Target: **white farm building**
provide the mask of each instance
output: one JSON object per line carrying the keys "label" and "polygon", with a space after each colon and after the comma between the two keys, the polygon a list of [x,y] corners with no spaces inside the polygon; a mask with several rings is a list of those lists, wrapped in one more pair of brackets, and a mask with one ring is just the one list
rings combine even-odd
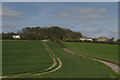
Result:
{"label": "white farm building", "polygon": [[91,38],[85,37],[85,36],[79,39],[82,41],[93,41],[93,39]]}
{"label": "white farm building", "polygon": [[45,39],[46,40],[42,40],[45,42],[49,41]]}
{"label": "white farm building", "polygon": [[13,39],[21,39],[20,35],[13,35]]}

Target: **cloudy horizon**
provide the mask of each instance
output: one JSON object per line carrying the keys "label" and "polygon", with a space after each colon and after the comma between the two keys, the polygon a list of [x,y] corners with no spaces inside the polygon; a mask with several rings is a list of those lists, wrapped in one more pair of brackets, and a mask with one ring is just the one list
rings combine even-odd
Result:
{"label": "cloudy horizon", "polygon": [[3,19],[2,26],[3,29],[1,30],[4,32],[15,32],[25,27],[32,26],[36,26],[45,27],[55,25],[64,28],[71,29],[72,31],[81,32],[84,36],[93,37],[97,37],[104,36],[109,38],[113,37],[117,38],[118,36],[118,3],[116,2],[71,2],[73,3],[67,2],[56,2],[52,3],[48,2],[45,3],[41,2],[20,2],[22,3],[14,2],[3,2],[2,7],[2,15],[1,13]]}

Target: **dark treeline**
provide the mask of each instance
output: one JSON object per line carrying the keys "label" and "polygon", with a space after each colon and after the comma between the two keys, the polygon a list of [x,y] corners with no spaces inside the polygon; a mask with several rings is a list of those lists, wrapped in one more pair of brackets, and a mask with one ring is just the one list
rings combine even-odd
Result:
{"label": "dark treeline", "polygon": [[19,34],[21,38],[21,40],[38,40],[49,39],[55,42],[60,43],[60,40],[68,41],[73,42],[87,42],[98,43],[113,44],[119,43],[120,45],[120,39],[119,39],[115,41],[114,40],[113,42],[114,38],[111,38],[107,41],[103,42],[99,42],[94,39],[92,40],[94,41],[80,41],[80,38],[84,36],[79,32],[74,32],[69,29],[67,29],[61,28],[57,26],[54,26],[50,27],[43,28],[39,27],[28,27],[24,28],[20,31],[17,33],[12,33],[14,32],[8,33],[2,33],[2,38],[3,40],[8,39],[6,40],[13,39],[13,35]]}
{"label": "dark treeline", "polygon": [[4,40],[5,39],[10,40],[8,39],[13,39],[13,35],[19,34],[21,38],[21,40],[37,40],[50,39],[50,40],[55,42],[56,43],[61,47],[67,47],[65,45],[61,43],[61,40],[74,40],[78,39],[83,36],[80,32],[74,32],[69,29],[67,29],[61,28],[57,26],[53,26],[48,28],[46,27],[47,28],[35,27],[28,27],[24,28],[20,31],[18,32],[20,33],[12,33],[14,32],[8,33],[2,33],[2,39]]}
{"label": "dark treeline", "polygon": [[12,33],[14,32],[10,33],[2,33],[2,39],[13,39],[12,35],[13,36],[15,34],[19,34],[21,37],[21,39],[26,40],[36,40],[49,39],[54,40],[58,39],[63,40],[72,39],[73,40],[78,38],[78,39],[83,36],[80,32],[74,32],[69,29],[66,29],[55,26],[47,28],[35,27],[28,27],[24,28],[18,33]]}
{"label": "dark treeline", "polygon": [[[76,40],[67,40],[67,42],[79,42],[92,43],[96,43],[109,44],[119,44],[120,46],[120,39],[114,40],[116,38],[113,37],[111,38],[106,41],[97,41],[96,38],[93,38],[93,41],[89,41],[85,40],[86,41]],[[107,38],[107,37],[106,36],[106,38]]]}
{"label": "dark treeline", "polygon": [[[2,39],[13,39],[13,35],[17,33],[9,32],[11,33],[3,33],[2,31]],[[0,35],[1,35],[1,34],[0,33]]]}
{"label": "dark treeline", "polygon": [[95,43],[108,44],[119,44],[120,46],[120,39],[119,39],[115,41],[104,41],[106,42],[102,41],[79,41],[81,40],[77,41],[79,40],[72,41],[68,40],[67,42],[80,42],[84,43],[82,42],[89,43]]}
{"label": "dark treeline", "polygon": [[31,27],[33,28],[29,27],[22,29],[21,34],[22,39],[32,40],[36,40],[49,39],[53,40],[54,39],[58,39],[62,40],[72,38],[72,39],[76,39],[78,37],[82,37],[82,34],[79,32],[74,32],[68,29],[65,29],[55,26],[48,28],[33,27]]}

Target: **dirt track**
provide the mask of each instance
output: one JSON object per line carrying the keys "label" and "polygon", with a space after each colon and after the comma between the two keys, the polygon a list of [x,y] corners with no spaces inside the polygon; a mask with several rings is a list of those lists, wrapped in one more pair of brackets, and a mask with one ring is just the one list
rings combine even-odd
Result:
{"label": "dirt track", "polygon": [[[42,70],[43,72],[33,74],[31,73],[26,73],[16,74],[13,76],[3,76],[1,77],[0,75],[0,78],[16,78],[22,75],[28,75],[28,74],[33,76],[36,75],[46,74],[49,73],[54,72],[61,68],[62,67],[62,63],[60,59],[57,57],[55,55],[44,41],[43,43],[45,48],[48,53],[49,53],[53,60],[53,62],[52,66],[51,66],[48,68],[44,70]],[[56,65],[58,64],[58,66]],[[58,60],[58,63],[57,62]],[[55,67],[57,68],[54,68]],[[53,68],[53,69],[52,70],[52,68]]]}
{"label": "dirt track", "polygon": [[[61,60],[58,57],[55,56],[55,54],[51,50],[46,43],[43,43],[44,44],[45,48],[52,57],[54,62],[53,65],[47,69],[45,69],[46,72],[38,73],[34,75],[48,74],[47,73],[50,73],[55,71],[61,68],[62,64]],[[57,65],[56,59],[58,60],[59,63],[59,66],[56,67],[55,69],[52,69],[54,67]],[[50,71],[46,71],[46,70],[50,70]],[[52,70],[50,70],[51,68]],[[55,58],[57,58],[55,59]]]}
{"label": "dirt track", "polygon": [[[94,58],[88,57],[84,55],[78,54],[75,55],[78,55],[79,56],[88,58],[93,60],[98,61],[110,67],[111,69],[112,67],[112,70],[116,72],[116,73],[120,75],[120,71],[119,73],[120,69],[120,67],[118,65],[108,62]],[[75,54],[74,52],[73,52],[69,49],[64,48],[64,50],[72,54]]]}

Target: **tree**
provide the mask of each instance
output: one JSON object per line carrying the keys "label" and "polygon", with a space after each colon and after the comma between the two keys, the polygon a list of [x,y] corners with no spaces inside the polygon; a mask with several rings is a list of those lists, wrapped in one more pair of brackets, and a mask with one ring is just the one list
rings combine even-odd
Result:
{"label": "tree", "polygon": [[116,42],[120,42],[120,38],[119,40],[118,38]]}
{"label": "tree", "polygon": [[71,38],[73,39],[77,39],[77,37],[82,37],[82,34],[79,32],[74,32],[68,29],[61,28],[57,26],[53,26],[48,28],[32,27],[27,27],[22,29],[21,34],[24,39],[40,40],[43,39],[53,39],[51,40],[56,39],[57,40],[58,39],[63,40],[67,39],[71,39]]}
{"label": "tree", "polygon": [[13,35],[16,34],[14,32],[8,33],[6,33],[2,32],[2,39],[13,39]]}
{"label": "tree", "polygon": [[114,39],[116,38],[113,37],[109,39],[110,42],[114,42]]}

